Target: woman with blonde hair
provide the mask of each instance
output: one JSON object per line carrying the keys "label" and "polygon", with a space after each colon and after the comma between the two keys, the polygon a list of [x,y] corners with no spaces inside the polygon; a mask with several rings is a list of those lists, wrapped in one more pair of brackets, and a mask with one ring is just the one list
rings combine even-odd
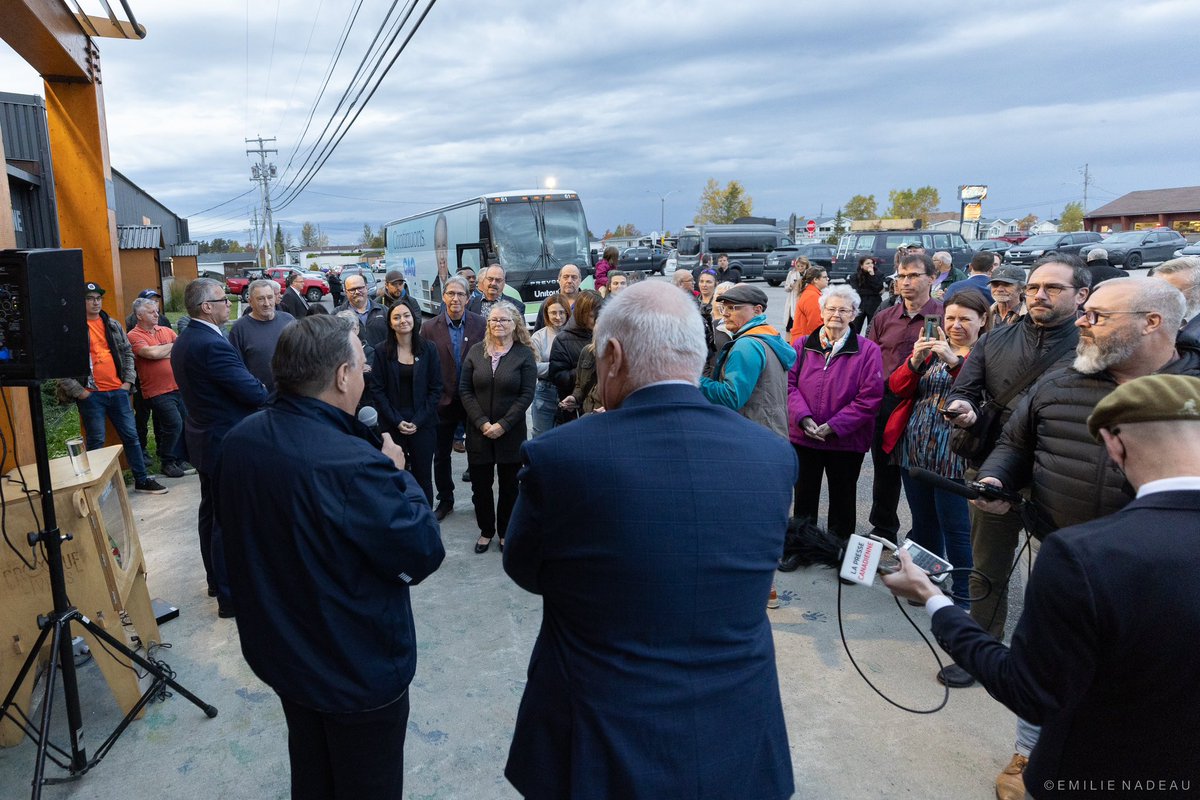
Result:
{"label": "woman with blonde hair", "polygon": [[[485,553],[498,530],[500,550],[518,491],[517,476],[520,465],[520,447],[527,437],[526,412],[534,398],[537,379],[537,362],[524,321],[514,308],[506,303],[496,303],[489,312],[484,340],[472,346],[463,361],[459,392],[467,418],[466,446],[476,520],[480,531],[475,547],[475,553]],[[499,476],[499,498],[494,502],[492,487],[497,472]]]}

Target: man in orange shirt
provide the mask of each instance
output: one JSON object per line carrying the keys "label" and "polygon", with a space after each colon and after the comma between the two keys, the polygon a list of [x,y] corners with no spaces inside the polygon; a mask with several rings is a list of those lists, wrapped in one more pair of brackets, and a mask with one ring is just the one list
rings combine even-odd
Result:
{"label": "man in orange shirt", "polygon": [[138,297],[132,307],[137,323],[128,333],[143,398],[153,412],[155,418],[157,451],[164,475],[170,478],[179,478],[196,472],[187,462],[182,433],[186,412],[171,366],[170,355],[176,336],[172,328],[159,325],[159,313],[157,301],[149,297]]}
{"label": "man in orange shirt", "polygon": [[93,281],[85,284],[85,303],[89,332],[90,370],[88,375],[60,381],[63,390],[76,401],[86,434],[87,450],[102,448],[105,441],[105,417],[111,420],[125,448],[125,454],[135,479],[135,492],[162,494],[169,491],[148,475],[135,426],[129,392],[137,377],[131,346],[121,323],[110,318],[102,309],[101,303],[105,290]]}

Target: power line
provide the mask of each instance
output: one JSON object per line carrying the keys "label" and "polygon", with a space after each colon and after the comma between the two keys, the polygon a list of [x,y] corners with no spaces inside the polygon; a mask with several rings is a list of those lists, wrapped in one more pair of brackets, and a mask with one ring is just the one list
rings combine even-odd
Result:
{"label": "power line", "polygon": [[[280,202],[279,209],[285,208],[300,195],[331,156],[375,94],[383,80],[394,65],[436,3],[436,0],[429,0],[428,4],[378,78],[368,94],[336,140],[329,144],[321,161],[312,168],[302,185],[293,190],[292,194]],[[397,29],[396,34],[388,44],[388,50],[399,34],[401,29]],[[358,96],[353,103],[358,104]]]}
{"label": "power line", "polygon": [[[342,110],[343,105],[364,73],[364,67],[371,58],[376,44],[386,28],[396,25],[392,15],[400,0],[393,0],[379,27],[372,38],[348,83],[320,134],[308,149],[303,162],[298,168],[298,174],[303,172],[312,161],[313,155],[321,144],[335,119]],[[386,46],[380,50],[380,54],[371,69],[371,74],[364,79],[364,85],[371,80],[387,50],[395,40],[395,36],[411,14],[417,0],[410,0],[400,19],[399,25]],[[334,130],[334,136],[361,95],[361,88],[354,101],[346,109]],[[299,179],[294,175],[292,179],[282,190],[280,194],[286,194]]]}
{"label": "power line", "polygon": [[215,209],[239,199],[254,191],[253,188],[235,197],[212,206],[201,211],[195,212],[191,214],[184,215],[184,218],[188,218],[201,216],[207,212]]}

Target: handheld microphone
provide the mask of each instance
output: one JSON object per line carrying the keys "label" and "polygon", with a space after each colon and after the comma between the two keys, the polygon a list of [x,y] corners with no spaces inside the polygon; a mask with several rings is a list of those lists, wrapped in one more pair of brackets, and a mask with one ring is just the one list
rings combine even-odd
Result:
{"label": "handheld microphone", "polygon": [[373,444],[382,449],[383,443],[378,423],[378,413],[372,406],[364,406],[358,412],[357,417],[358,421],[368,428],[371,434]]}
{"label": "handheld microphone", "polygon": [[914,478],[955,495],[971,500],[982,498],[986,500],[998,500],[1007,502],[1014,506],[1019,506],[1024,502],[1024,498],[1018,493],[990,484],[978,482],[960,482],[920,468],[909,468],[908,472]]}

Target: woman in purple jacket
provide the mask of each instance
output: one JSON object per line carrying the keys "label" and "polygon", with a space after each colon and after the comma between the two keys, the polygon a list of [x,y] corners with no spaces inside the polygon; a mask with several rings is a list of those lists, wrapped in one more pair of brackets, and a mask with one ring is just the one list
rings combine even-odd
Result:
{"label": "woman in purple jacket", "polygon": [[794,491],[794,516],[817,521],[822,477],[828,477],[829,499],[827,530],[846,540],[856,529],[856,486],[865,453],[870,449],[876,417],[883,397],[884,383],[881,352],[875,343],[857,335],[850,325],[859,311],[860,296],[847,285],[826,287],[819,298],[822,326],[795,343],[798,357],[788,374],[788,411],[789,437],[799,458],[799,474]]}

